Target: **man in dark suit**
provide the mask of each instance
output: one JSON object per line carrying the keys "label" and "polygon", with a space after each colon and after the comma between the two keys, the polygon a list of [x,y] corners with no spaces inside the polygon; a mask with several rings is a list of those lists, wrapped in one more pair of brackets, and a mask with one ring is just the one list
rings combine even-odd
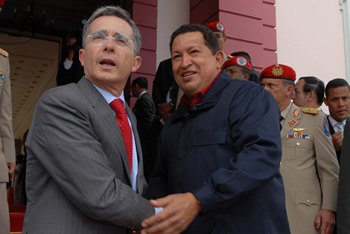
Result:
{"label": "man in dark suit", "polygon": [[84,68],[85,76],[79,82],[51,89],[42,96],[37,105],[26,143],[27,151],[27,166],[26,189],[28,200],[23,229],[23,233],[61,233],[70,234],[85,233],[130,233],[134,230],[140,231],[140,222],[156,212],[142,195],[146,187],[143,171],[143,162],[140,142],[136,128],[136,120],[131,110],[125,102],[123,90],[131,72],[135,72],[141,65],[141,58],[139,54],[141,43],[140,32],[125,10],[114,6],[105,6],[96,10],[85,24],[83,32],[83,48],[79,52],[80,61]]}
{"label": "man in dark suit", "polygon": [[250,82],[232,79],[225,70],[221,72],[221,66],[224,56],[212,31],[202,25],[183,25],[172,34],[170,46],[174,76],[179,86],[184,92],[178,109],[166,121],[159,140],[159,153],[155,170],[151,177],[148,197],[158,199],[150,201],[153,206],[165,208],[162,212],[145,220],[142,224],[144,228],[143,233],[194,233],[290,233],[285,206],[283,182],[279,170],[281,155],[281,145],[279,123],[280,114],[276,103],[270,94],[259,86]]}
{"label": "man in dark suit", "polygon": [[344,128],[346,124],[346,120],[349,118],[350,110],[350,87],[348,83],[345,79],[337,78],[328,82],[326,86],[324,102],[329,108],[329,114],[327,117],[334,147],[336,151],[338,160],[339,161],[341,154],[341,150],[344,137],[343,134]]}
{"label": "man in dark suit", "polygon": [[337,205],[337,234],[348,234],[350,229],[350,156],[349,158],[350,152],[350,120],[348,117],[344,132],[344,143],[342,147],[340,163],[339,181],[339,185]]}
{"label": "man in dark suit", "polygon": [[156,158],[156,157],[152,155],[150,151],[151,149],[151,137],[150,139],[152,129],[152,125],[154,118],[156,110],[152,97],[147,91],[148,87],[148,83],[147,78],[143,77],[138,77],[132,81],[131,90],[134,97],[138,98],[133,108],[133,112],[137,120],[137,128],[139,135],[142,148],[144,163],[144,169],[145,177],[147,181],[151,173],[152,173]]}

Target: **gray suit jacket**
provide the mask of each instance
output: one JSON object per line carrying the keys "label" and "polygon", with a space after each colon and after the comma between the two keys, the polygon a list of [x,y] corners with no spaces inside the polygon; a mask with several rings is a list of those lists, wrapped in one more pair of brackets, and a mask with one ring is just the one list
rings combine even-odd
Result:
{"label": "gray suit jacket", "polygon": [[112,110],[103,97],[87,79],[83,78],[78,84],[74,83],[49,90],[42,96],[37,105],[33,120],[26,143],[27,151],[27,167],[26,190],[28,198],[27,209],[24,222],[23,233],[63,233],[67,234],[85,233],[128,233],[132,230],[140,230],[140,221],[154,214],[154,209],[147,200],[141,196],[146,186],[143,173],[143,166],[142,155],[134,117],[131,110],[127,106],[127,113],[132,123],[139,157],[138,192],[134,192],[131,187],[127,156],[121,133]]}
{"label": "gray suit jacket", "polygon": [[340,164],[339,181],[339,185],[337,205],[337,234],[349,233],[350,227],[350,118],[348,118],[345,126],[344,133],[344,137],[341,151]]}

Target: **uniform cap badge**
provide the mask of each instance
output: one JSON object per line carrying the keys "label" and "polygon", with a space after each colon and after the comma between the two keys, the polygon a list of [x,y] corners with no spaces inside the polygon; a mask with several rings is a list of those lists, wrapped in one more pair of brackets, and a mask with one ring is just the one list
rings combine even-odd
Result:
{"label": "uniform cap badge", "polygon": [[276,76],[280,76],[283,75],[284,71],[282,67],[280,67],[277,63],[274,68],[273,66],[272,73],[271,71],[272,75]]}

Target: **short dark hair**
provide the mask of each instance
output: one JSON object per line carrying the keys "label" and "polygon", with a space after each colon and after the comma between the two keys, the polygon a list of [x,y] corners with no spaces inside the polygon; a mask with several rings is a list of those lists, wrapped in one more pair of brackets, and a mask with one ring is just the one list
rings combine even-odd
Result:
{"label": "short dark hair", "polygon": [[325,86],[323,81],[316,77],[312,76],[306,76],[304,77],[300,77],[299,81],[300,80],[304,80],[305,82],[303,89],[304,94],[305,93],[308,93],[312,91],[314,91],[317,97],[317,101],[319,105],[322,105],[323,101]]}
{"label": "short dark hair", "polygon": [[135,78],[132,82],[132,86],[136,85],[136,84],[141,88],[148,89],[148,82],[147,78],[143,77],[139,77]]}
{"label": "short dark hair", "polygon": [[288,79],[281,79],[282,81],[283,86],[285,86],[285,87],[289,85],[293,85],[291,86],[295,87],[295,83],[294,80]]}
{"label": "short dark hair", "polygon": [[344,87],[344,86],[348,87],[348,88],[350,92],[350,87],[348,83],[345,79],[341,78],[336,78],[328,82],[328,84],[326,85],[325,94],[327,99],[329,94],[329,89],[333,88]]}
{"label": "short dark hair", "polygon": [[211,51],[213,55],[218,51],[219,51],[219,46],[217,38],[213,32],[205,26],[197,24],[186,24],[181,26],[176,30],[175,30],[171,36],[170,45],[169,43],[170,49],[170,54],[172,51],[172,47],[174,39],[178,36],[189,32],[199,32],[203,35],[204,43],[210,50]]}

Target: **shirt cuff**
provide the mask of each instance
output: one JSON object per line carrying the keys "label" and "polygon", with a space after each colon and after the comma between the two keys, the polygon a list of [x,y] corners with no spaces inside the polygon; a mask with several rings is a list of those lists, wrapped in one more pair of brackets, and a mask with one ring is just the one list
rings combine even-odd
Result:
{"label": "shirt cuff", "polygon": [[63,64],[63,65],[66,70],[69,70],[71,67],[73,63],[73,61],[71,61],[66,58]]}
{"label": "shirt cuff", "polygon": [[163,208],[161,207],[156,207],[154,208],[155,210],[155,214],[157,214],[163,211]]}

